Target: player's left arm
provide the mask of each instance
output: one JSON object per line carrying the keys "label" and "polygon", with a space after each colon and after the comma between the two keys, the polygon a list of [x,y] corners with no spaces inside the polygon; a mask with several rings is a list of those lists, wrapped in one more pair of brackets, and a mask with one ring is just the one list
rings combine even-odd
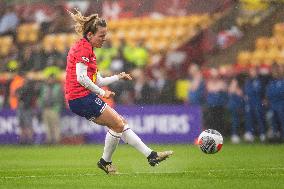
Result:
{"label": "player's left arm", "polygon": [[131,78],[130,74],[124,73],[126,72],[121,72],[120,74],[111,76],[109,77],[102,77],[99,71],[97,74],[96,84],[99,86],[106,86],[121,79],[128,80],[132,80],[132,76]]}

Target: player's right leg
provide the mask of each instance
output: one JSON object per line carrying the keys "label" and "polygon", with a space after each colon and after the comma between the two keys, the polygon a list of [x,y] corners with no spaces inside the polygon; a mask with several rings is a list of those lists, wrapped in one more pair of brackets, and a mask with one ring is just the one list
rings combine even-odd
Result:
{"label": "player's right leg", "polygon": [[123,122],[115,117],[110,110],[110,107],[101,99],[95,94],[92,93],[84,97],[73,100],[69,100],[69,106],[72,111],[78,115],[96,123],[110,128],[106,135],[105,141],[105,145],[103,155],[101,159],[98,163],[98,167],[102,169],[109,174],[115,174],[116,170],[112,163],[111,157],[115,150],[118,144],[122,134],[123,128]]}
{"label": "player's right leg", "polygon": [[116,168],[115,167],[112,163],[112,156],[120,140],[124,126],[123,120],[112,111],[112,108],[107,105],[106,106],[104,110],[100,116],[93,120],[95,123],[100,125],[107,126],[109,129],[106,135],[104,149],[102,157],[97,164],[99,168],[103,170],[108,174],[116,174],[117,172]]}

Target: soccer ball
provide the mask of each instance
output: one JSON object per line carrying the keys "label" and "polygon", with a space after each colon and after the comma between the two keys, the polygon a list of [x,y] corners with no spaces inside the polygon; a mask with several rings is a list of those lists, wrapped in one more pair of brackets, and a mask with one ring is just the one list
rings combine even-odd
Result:
{"label": "soccer ball", "polygon": [[204,153],[208,154],[212,154],[216,153],[221,150],[223,143],[223,138],[221,134],[217,131],[212,129],[206,129],[208,130],[204,130],[199,136],[197,141],[200,148]]}

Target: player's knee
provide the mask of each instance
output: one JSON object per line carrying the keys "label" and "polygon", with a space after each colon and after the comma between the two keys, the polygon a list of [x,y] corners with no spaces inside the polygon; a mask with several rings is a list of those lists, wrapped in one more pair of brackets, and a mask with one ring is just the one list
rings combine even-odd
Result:
{"label": "player's knee", "polygon": [[128,124],[125,118],[122,117],[122,122],[123,120],[124,125]]}
{"label": "player's knee", "polygon": [[124,128],[124,123],[122,119],[116,121],[115,122],[112,127],[112,131],[113,129],[114,131],[119,133],[123,132]]}

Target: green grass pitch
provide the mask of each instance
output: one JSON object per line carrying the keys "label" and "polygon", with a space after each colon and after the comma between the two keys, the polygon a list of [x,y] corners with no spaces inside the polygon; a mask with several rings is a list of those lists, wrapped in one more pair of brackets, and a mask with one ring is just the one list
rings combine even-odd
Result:
{"label": "green grass pitch", "polygon": [[120,174],[113,176],[107,175],[96,167],[96,163],[100,156],[104,146],[98,145],[70,146],[58,146],[54,147],[42,146],[21,147],[17,146],[0,146],[0,188],[17,189],[24,188],[33,189],[49,188],[72,189],[91,188],[100,189],[98,188],[116,189],[123,188],[146,189],[157,188],[161,189],[204,188],[225,188],[229,189],[238,188],[253,188],[257,189],[262,188],[284,188],[284,145],[279,145],[245,144],[237,145],[225,144],[219,153],[212,155],[207,155],[201,152],[197,146],[189,145],[150,145],[155,149],[163,150],[172,149],[176,153],[170,158],[156,167],[150,167],[147,162],[145,157],[129,146],[125,145],[120,145],[114,155],[113,161],[119,170]]}

